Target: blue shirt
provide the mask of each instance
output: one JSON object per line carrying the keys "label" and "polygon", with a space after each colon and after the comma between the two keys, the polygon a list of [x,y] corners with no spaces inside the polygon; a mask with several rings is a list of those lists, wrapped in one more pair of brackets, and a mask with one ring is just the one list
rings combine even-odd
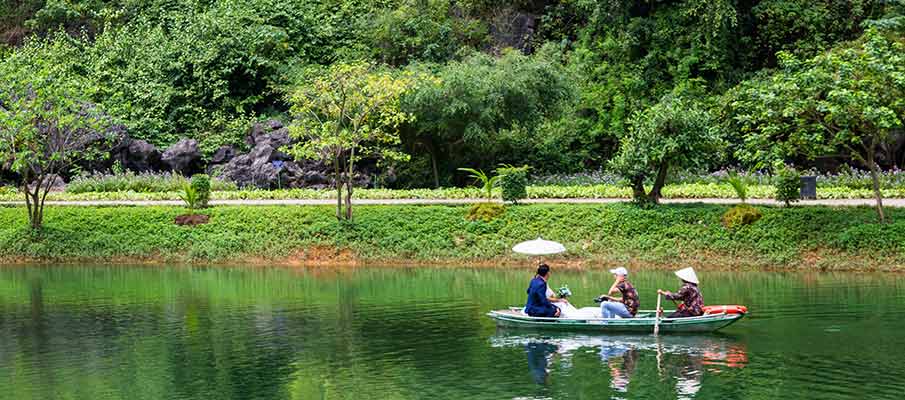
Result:
{"label": "blue shirt", "polygon": [[528,297],[525,307],[525,312],[529,315],[542,315],[550,312],[551,308],[555,307],[549,300],[546,295],[547,289],[547,284],[545,280],[539,276],[535,276],[531,281],[527,290]]}

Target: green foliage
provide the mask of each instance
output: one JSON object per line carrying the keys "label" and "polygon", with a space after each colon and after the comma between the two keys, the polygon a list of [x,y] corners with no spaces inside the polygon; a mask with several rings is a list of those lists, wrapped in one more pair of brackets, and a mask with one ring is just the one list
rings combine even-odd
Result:
{"label": "green foliage", "polygon": [[502,215],[505,211],[505,207],[503,205],[495,203],[478,203],[473,205],[469,208],[465,218],[470,221],[477,221],[490,222]]}
{"label": "green foliage", "polygon": [[[373,158],[404,161],[409,157],[397,150],[400,140],[397,126],[411,119],[411,115],[400,109],[400,98],[410,85],[410,79],[405,76],[398,76],[390,72],[378,70],[373,66],[366,63],[336,63],[323,73],[303,83],[289,96],[294,121],[290,128],[290,135],[300,140],[299,144],[290,147],[289,151],[297,157],[324,161],[334,166],[334,180],[337,190],[337,219],[351,220],[354,168],[355,162],[363,158]],[[340,202],[342,184],[346,187],[345,212]]]}
{"label": "green foliage", "polygon": [[180,198],[184,203],[190,214],[194,214],[197,209],[203,208],[201,203],[202,199],[201,195],[194,185],[188,183],[184,185],[182,194],[180,194]]}
{"label": "green foliage", "polygon": [[530,167],[526,165],[521,167],[507,165],[496,169],[499,179],[499,186],[501,189],[502,199],[507,202],[518,203],[518,201],[528,197],[527,189],[528,173]]}
{"label": "green foliage", "polygon": [[[185,177],[177,173],[166,172],[162,173],[137,173],[126,171],[121,173],[109,174],[99,173],[77,176],[67,184],[65,191],[72,194],[93,193],[124,192],[147,193],[176,192],[181,190],[188,181]],[[215,178],[210,181],[210,190],[217,191],[238,191],[236,184]]]}
{"label": "green foliage", "polygon": [[246,258],[289,257],[316,246],[348,251],[362,260],[445,260],[460,262],[507,258],[512,244],[540,234],[575,250],[574,256],[591,260],[635,259],[641,262],[673,265],[685,262],[731,265],[737,268],[812,266],[805,254],[819,254],[834,268],[858,268],[902,265],[905,240],[905,210],[890,209],[893,224],[874,224],[871,209],[818,207],[762,208],[763,217],[755,224],[729,230],[722,225],[721,216],[728,208],[716,205],[668,205],[646,210],[623,204],[599,205],[528,205],[510,208],[489,223],[466,221],[469,206],[359,206],[355,225],[336,224],[331,207],[218,207],[205,212],[218,222],[184,230],[171,222],[186,210],[181,207],[50,207],[43,241],[33,242],[23,228],[28,223],[23,212],[15,208],[0,208],[0,258],[32,258],[61,261],[122,259],[131,258],[169,262],[237,261]]}
{"label": "green foliage", "polygon": [[0,164],[19,174],[28,209],[29,220],[33,229],[38,230],[42,226],[44,201],[55,176],[66,173],[79,162],[100,159],[113,139],[111,134],[101,131],[103,116],[97,106],[86,101],[96,87],[82,77],[69,71],[60,59],[42,57],[47,53],[69,58],[79,50],[60,40],[52,41],[36,40],[0,61]]}
{"label": "green foliage", "polygon": [[482,171],[470,168],[460,168],[457,170],[469,173],[469,177],[475,180],[475,182],[481,184],[481,189],[484,194],[485,199],[488,201],[493,201],[493,188],[498,185],[498,183],[500,176],[491,177]]}
{"label": "green foliage", "polygon": [[424,71],[428,66],[411,67],[423,76],[433,75],[432,79],[421,79],[403,99],[403,109],[416,117],[413,122],[402,127],[402,139],[409,151],[426,151],[437,161],[440,174],[451,175],[459,165],[474,165],[487,168],[502,163],[520,163],[529,160],[533,163],[540,155],[555,152],[549,147],[575,146],[576,140],[552,136],[560,131],[546,130],[544,141],[534,139],[548,119],[560,116],[563,106],[575,96],[575,89],[561,63],[548,51],[532,56],[526,56],[514,51],[508,51],[498,58],[474,52],[463,60],[436,67],[436,72]]}
{"label": "green foliage", "polygon": [[762,54],[770,59],[774,58],[776,53],[780,51],[790,52],[797,55],[809,57],[827,49],[838,43],[860,35],[862,23],[866,20],[880,15],[882,0],[850,0],[841,2],[832,0],[768,0],[759,2],[751,11],[759,29],[756,39],[757,44],[763,49]]}
{"label": "green foliage", "polygon": [[17,197],[19,196],[18,189],[12,186],[0,186],[0,196],[7,197]]}
{"label": "green foliage", "polygon": [[875,30],[869,30],[858,43],[802,61],[788,54],[781,54],[784,68],[771,76],[743,84],[727,101],[730,117],[727,121],[730,130],[742,134],[737,140],[741,145],[737,153],[740,159],[757,166],[765,166],[788,157],[803,156],[813,158],[842,151],[867,165],[872,170],[879,220],[883,220],[877,163],[874,159],[876,148],[893,140],[892,131],[903,126],[901,117],[905,112],[905,40],[891,38]]}
{"label": "green foliage", "polygon": [[[633,189],[633,198],[640,203],[652,202],[657,203],[670,168],[701,168],[714,161],[721,153],[721,139],[712,125],[710,115],[698,104],[674,95],[668,95],[654,106],[632,117],[632,128],[629,134],[621,139],[619,152],[609,163],[613,170],[630,182]],[[643,185],[648,179],[653,181],[653,187],[647,193]]]}
{"label": "green foliage", "polygon": [[455,17],[455,2],[448,0],[402,0],[398,7],[381,10],[371,19],[371,23],[366,28],[366,38],[376,60],[392,65],[404,65],[413,61],[444,62],[452,58],[467,48],[478,49],[487,43],[487,26],[479,20],[468,16]]}
{"label": "green foliage", "polygon": [[[553,185],[530,186],[526,188],[529,199],[631,199],[632,190],[624,185],[606,184],[573,186]],[[465,188],[415,189],[357,189],[353,198],[377,200],[406,199],[470,199],[487,197],[483,188]],[[239,190],[234,188],[227,190],[213,190],[211,198],[217,200],[321,200],[335,199],[336,191],[319,189]],[[104,201],[108,200],[125,201],[179,200],[181,185],[169,191],[148,191],[144,192],[126,191],[96,192],[49,192],[47,199],[55,201]],[[735,191],[724,183],[683,183],[666,185],[662,192],[663,198],[672,199],[730,199],[737,198]],[[857,189],[841,186],[829,186],[821,185],[817,199],[872,199],[875,195],[871,189]],[[776,195],[775,185],[748,185],[749,199],[774,199]],[[905,186],[882,189],[883,196],[890,198],[905,198]],[[21,193],[11,190],[0,190],[0,201],[21,201]],[[493,197],[500,196],[502,191],[498,189],[490,191]],[[213,180],[215,188],[218,181]]]}
{"label": "green foliage", "polygon": [[762,213],[756,208],[746,204],[739,204],[731,208],[723,214],[722,219],[723,225],[730,229],[753,224],[762,218]]}
{"label": "green foliage", "polygon": [[198,208],[207,208],[209,204],[211,189],[211,178],[205,174],[197,174],[191,177],[191,186],[196,193],[198,198],[197,204]]}
{"label": "green foliage", "polygon": [[785,166],[778,171],[775,182],[776,191],[776,195],[775,199],[784,203],[787,207],[791,205],[791,203],[799,201],[801,196],[800,190],[802,185],[801,180],[801,174],[793,168],[788,166]]}
{"label": "green foliage", "polygon": [[737,173],[733,173],[726,180],[733,189],[735,191],[736,195],[742,203],[745,203],[748,198],[748,189],[747,185],[744,180],[739,177]]}

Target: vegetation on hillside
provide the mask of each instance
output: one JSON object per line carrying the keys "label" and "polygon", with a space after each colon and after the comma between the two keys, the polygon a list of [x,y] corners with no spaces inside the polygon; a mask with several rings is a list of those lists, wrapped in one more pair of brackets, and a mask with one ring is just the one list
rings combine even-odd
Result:
{"label": "vegetation on hillside", "polygon": [[[84,97],[126,128],[130,136],[163,147],[184,137],[195,139],[208,157],[224,143],[242,148],[251,121],[275,117],[289,124],[300,116],[291,110],[298,97],[316,84],[315,72],[333,66],[366,64],[414,80],[399,97],[399,112],[412,117],[397,121],[398,143],[381,143],[374,155],[405,153],[403,157],[382,160],[381,171],[392,175],[391,185],[400,189],[466,185],[468,181],[457,169],[464,166],[490,170],[502,164],[530,165],[535,173],[570,173],[607,168],[621,174],[639,198],[657,199],[659,186],[674,174],[733,166],[745,169],[792,163],[801,168],[835,169],[845,163],[873,172],[903,166],[903,95],[905,91],[901,55],[905,40],[905,0],[605,0],[375,0],[18,0],[0,4],[0,64],[12,69],[22,53],[51,63],[85,84]],[[880,216],[882,187],[874,184]],[[10,93],[0,90],[0,105],[9,100]]]}

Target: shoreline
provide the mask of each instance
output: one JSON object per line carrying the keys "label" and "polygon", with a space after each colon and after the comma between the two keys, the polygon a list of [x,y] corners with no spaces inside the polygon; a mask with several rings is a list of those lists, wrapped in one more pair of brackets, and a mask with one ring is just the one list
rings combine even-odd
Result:
{"label": "shoreline", "polygon": [[489,221],[469,221],[467,205],[369,205],[356,207],[355,223],[337,223],[332,207],[242,206],[216,207],[200,211],[210,217],[211,223],[194,227],[175,226],[172,221],[185,210],[174,206],[124,207],[47,207],[45,231],[38,238],[28,233],[25,212],[20,208],[0,207],[0,265],[54,264],[240,266],[330,267],[353,268],[363,266],[503,268],[523,268],[536,262],[530,257],[511,254],[513,244],[540,236],[563,243],[569,251],[565,256],[545,258],[555,265],[570,269],[603,269],[623,265],[635,270],[674,269],[690,265],[703,270],[748,271],[905,271],[905,209],[889,208],[890,224],[876,224],[874,210],[866,207],[800,207],[784,208],[754,205],[764,216],[752,225],[729,229],[720,222],[728,204],[668,204],[645,210],[625,203],[603,204],[531,204],[506,207],[504,213]]}
{"label": "shoreline", "polygon": [[[179,256],[167,258],[152,258],[132,257],[100,258],[48,259],[36,258],[0,258],[0,268],[40,266],[121,266],[162,268],[166,267],[207,268],[257,268],[344,269],[371,268],[451,268],[501,270],[533,269],[537,261],[530,259],[521,260],[514,257],[503,257],[480,260],[456,259],[457,258],[416,260],[410,259],[360,258],[343,251],[336,257],[317,257],[307,258],[296,255],[271,259],[249,256],[212,261],[190,260]],[[567,257],[544,258],[544,262],[559,270],[578,271],[606,270],[622,265],[633,271],[670,271],[690,266],[701,271],[726,272],[808,272],[831,273],[837,272],[854,273],[905,273],[905,265],[897,263],[877,264],[866,257],[847,257],[826,259],[826,263],[816,263],[802,258],[803,262],[792,265],[734,264],[722,263],[730,257],[717,256],[706,263],[689,261],[677,263],[633,260],[622,262],[600,257],[581,258]],[[875,267],[860,267],[855,264],[872,263]],[[825,264],[838,262],[842,264],[831,268]]]}

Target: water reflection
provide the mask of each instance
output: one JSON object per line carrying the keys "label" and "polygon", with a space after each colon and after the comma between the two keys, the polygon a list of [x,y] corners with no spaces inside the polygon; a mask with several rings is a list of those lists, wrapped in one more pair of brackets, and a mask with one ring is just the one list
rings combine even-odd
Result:
{"label": "water reflection", "polygon": [[535,383],[543,385],[548,383],[549,373],[550,371],[548,367],[551,360],[557,349],[555,345],[549,343],[532,341],[526,344],[526,352],[528,360],[528,366]]}
{"label": "water reflection", "polygon": [[[693,399],[701,389],[704,374],[718,374],[728,369],[744,368],[747,364],[747,351],[744,342],[727,335],[684,336],[618,335],[597,335],[517,333],[500,331],[490,338],[491,346],[497,348],[523,347],[527,355],[528,367],[535,384],[550,386],[555,383],[557,373],[568,376],[573,368],[573,358],[592,352],[598,355],[601,370],[608,372],[600,379],[608,379],[613,399],[628,398],[632,379],[644,359],[655,361],[658,380],[667,386],[677,399]],[[594,385],[607,385],[602,380]]]}

